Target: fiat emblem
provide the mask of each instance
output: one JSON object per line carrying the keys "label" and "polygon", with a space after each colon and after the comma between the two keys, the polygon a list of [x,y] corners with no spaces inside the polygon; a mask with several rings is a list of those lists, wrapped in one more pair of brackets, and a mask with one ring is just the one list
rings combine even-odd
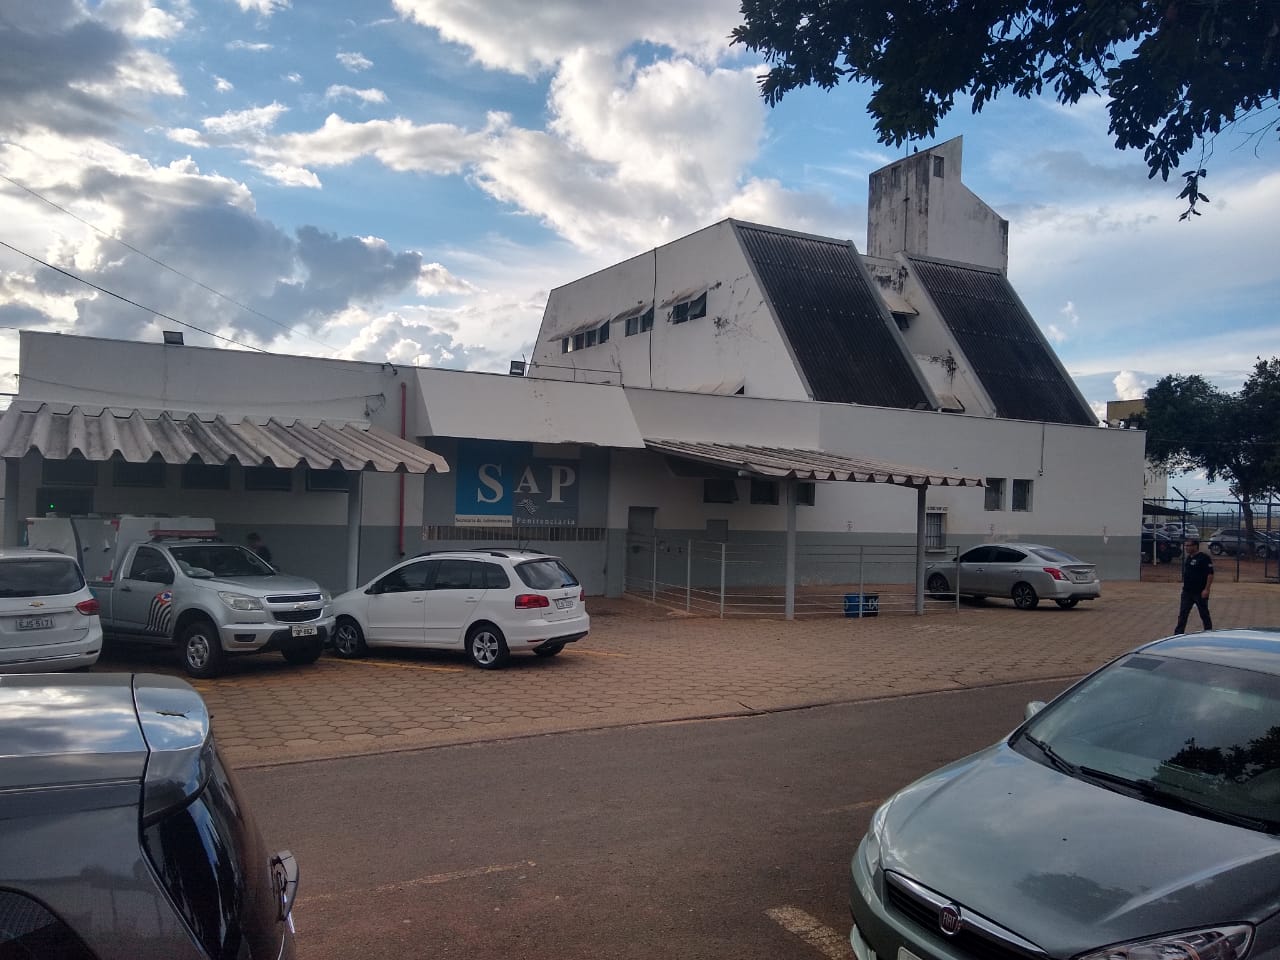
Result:
{"label": "fiat emblem", "polygon": [[959,908],[953,904],[948,904],[940,910],[938,921],[941,932],[947,936],[953,936],[959,932],[962,926],[962,918]]}

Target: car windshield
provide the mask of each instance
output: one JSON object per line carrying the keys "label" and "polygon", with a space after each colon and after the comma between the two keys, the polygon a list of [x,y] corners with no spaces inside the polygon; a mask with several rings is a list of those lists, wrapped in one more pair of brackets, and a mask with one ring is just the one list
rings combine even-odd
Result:
{"label": "car windshield", "polygon": [[170,552],[186,576],[201,577],[248,577],[271,576],[277,571],[246,548],[230,544],[201,544],[197,545],[171,547]]}
{"label": "car windshield", "polygon": [[1226,666],[1136,652],[1111,665],[1036,716],[1011,743],[1016,750],[1078,778],[1184,811],[1275,833],[1280,831],[1280,676]]}
{"label": "car windshield", "polygon": [[59,557],[49,558],[25,558],[0,561],[0,597],[7,598],[67,595],[78,591],[86,585],[78,566],[70,559]]}
{"label": "car windshield", "polygon": [[1066,564],[1077,564],[1081,562],[1077,558],[1053,548],[1043,547],[1036,547],[1031,551],[1037,556],[1051,563]]}
{"label": "car windshield", "polygon": [[515,569],[520,578],[530,589],[547,590],[577,586],[578,581],[569,569],[559,559],[547,558],[519,563]]}

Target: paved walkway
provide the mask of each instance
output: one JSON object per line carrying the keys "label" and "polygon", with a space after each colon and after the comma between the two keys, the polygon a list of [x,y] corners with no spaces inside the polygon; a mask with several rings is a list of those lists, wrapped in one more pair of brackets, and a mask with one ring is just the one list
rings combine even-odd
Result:
{"label": "paved walkway", "polygon": [[[212,709],[215,731],[231,763],[240,767],[410,749],[632,723],[742,715],[814,705],[1038,679],[1073,679],[1138,643],[1170,633],[1176,620],[1177,586],[1173,583],[1106,583],[1104,598],[1065,612],[1051,603],[1029,612],[998,602],[915,616],[896,614],[861,620],[828,618],[805,621],[709,619],[672,613],[640,601],[589,599],[593,633],[552,660],[515,656],[504,671],[480,671],[457,654],[381,650],[366,660],[344,662],[329,655],[310,668],[293,668],[274,655],[236,659],[226,677],[195,683]],[[1280,625],[1280,585],[1226,582],[1215,585],[1212,606],[1217,627]],[[174,670],[171,659],[140,652],[105,661],[98,669]]]}

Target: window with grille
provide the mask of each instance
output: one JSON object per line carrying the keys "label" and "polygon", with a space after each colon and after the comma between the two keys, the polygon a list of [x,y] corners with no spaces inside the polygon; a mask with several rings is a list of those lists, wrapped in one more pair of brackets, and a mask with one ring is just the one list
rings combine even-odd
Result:
{"label": "window with grille", "polygon": [[1032,510],[1032,497],[1033,481],[1029,479],[1016,479],[1012,481],[1011,500],[1011,510],[1016,511],[1026,512]]}
{"label": "window with grille", "polygon": [[946,513],[939,511],[926,512],[925,544],[927,550],[941,550],[946,548]]}
{"label": "window with grille", "polygon": [[985,511],[999,511],[1004,509],[1005,478],[999,478],[987,477],[985,481]]}

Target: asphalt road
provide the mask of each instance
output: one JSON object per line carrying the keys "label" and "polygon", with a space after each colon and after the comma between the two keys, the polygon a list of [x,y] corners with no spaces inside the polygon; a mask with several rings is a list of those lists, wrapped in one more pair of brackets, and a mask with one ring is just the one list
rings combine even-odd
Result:
{"label": "asphalt road", "polygon": [[942,763],[996,741],[1020,721],[1026,701],[1052,697],[1064,684],[1040,682],[701,722],[670,723],[252,769],[239,774],[269,844],[293,849],[302,867],[302,888],[296,912],[301,960],[412,958],[492,960],[496,958],[794,960],[847,957],[847,862],[876,805],[889,793]]}

